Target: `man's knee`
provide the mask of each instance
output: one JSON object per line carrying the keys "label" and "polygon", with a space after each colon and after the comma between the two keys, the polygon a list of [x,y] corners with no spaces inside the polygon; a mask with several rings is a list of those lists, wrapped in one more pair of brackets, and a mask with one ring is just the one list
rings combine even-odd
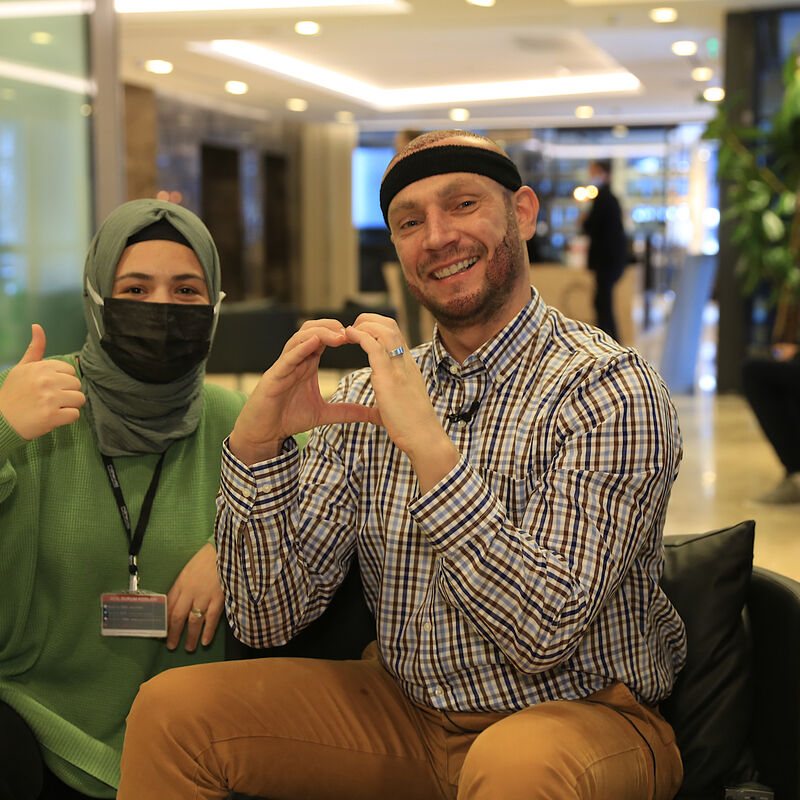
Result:
{"label": "man's knee", "polygon": [[189,679],[197,671],[197,667],[182,667],[168,670],[157,675],[141,685],[127,717],[127,736],[136,731],[144,731],[147,737],[161,735],[169,727],[174,727],[175,721],[187,721],[196,719],[205,699],[214,696],[201,690],[194,679]]}
{"label": "man's knee", "polygon": [[[551,800],[580,797],[576,791],[577,777],[583,770],[573,752],[561,745],[565,738],[557,731],[560,724],[557,720],[541,725],[532,717],[526,720],[524,730],[519,730],[521,720],[514,715],[487,728],[475,739],[466,756],[459,781],[458,800],[482,800],[486,798],[502,797],[506,800]],[[541,728],[541,734],[537,733],[536,728]]]}

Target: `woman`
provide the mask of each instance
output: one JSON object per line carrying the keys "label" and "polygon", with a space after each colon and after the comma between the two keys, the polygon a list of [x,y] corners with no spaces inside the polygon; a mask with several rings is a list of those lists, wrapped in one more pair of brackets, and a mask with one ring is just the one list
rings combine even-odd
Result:
{"label": "woman", "polygon": [[141,682],[169,667],[222,659],[224,636],[214,635],[223,605],[212,538],[222,442],[232,428],[245,396],[204,383],[205,364],[221,299],[219,259],[211,235],[197,216],[175,204],[138,199],[120,206],[107,218],[91,244],[84,268],[84,312],[89,333],[79,353],[44,360],[45,333],[34,324],[31,343],[20,363],[0,375],[0,584],[4,601],[0,613],[0,796],[14,798],[115,797],[125,717]]}

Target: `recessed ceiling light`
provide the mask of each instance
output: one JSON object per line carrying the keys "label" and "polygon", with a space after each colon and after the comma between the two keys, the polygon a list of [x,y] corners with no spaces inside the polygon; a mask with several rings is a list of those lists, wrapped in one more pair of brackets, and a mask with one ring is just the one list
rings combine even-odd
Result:
{"label": "recessed ceiling light", "polygon": [[169,61],[158,59],[153,59],[145,61],[144,66],[145,70],[155,74],[170,74],[173,70],[173,64]]}
{"label": "recessed ceiling light", "polygon": [[335,121],[342,124],[346,124],[351,123],[354,119],[354,114],[350,111],[345,110],[341,110],[336,112],[334,116]]}
{"label": "recessed ceiling light", "polygon": [[691,77],[698,82],[704,82],[710,80],[713,75],[713,70],[708,67],[695,67],[691,73]]}
{"label": "recessed ceiling light", "polygon": [[249,87],[247,83],[239,80],[230,80],[225,83],[225,89],[228,93],[236,95],[243,95],[249,91]]}
{"label": "recessed ceiling light", "polygon": [[43,31],[39,31],[30,33],[30,41],[35,44],[42,45],[47,45],[51,44],[53,40],[53,36],[51,33]]}
{"label": "recessed ceiling light", "polygon": [[581,119],[591,119],[594,115],[594,108],[589,105],[578,106],[575,110],[575,116]]}
{"label": "recessed ceiling light", "polygon": [[698,48],[696,42],[692,41],[683,40],[674,42],[671,46],[671,49],[674,54],[680,56],[690,56],[695,54]]}
{"label": "recessed ceiling light", "polygon": [[311,20],[303,20],[296,23],[294,27],[295,32],[300,35],[309,36],[317,35],[321,29],[320,25],[316,22]]}
{"label": "recessed ceiling light", "polygon": [[628,127],[622,124],[618,124],[613,126],[612,131],[612,135],[616,138],[624,138],[628,135],[629,131]]}
{"label": "recessed ceiling light", "polygon": [[470,118],[470,113],[468,109],[464,108],[452,108],[449,112],[449,118],[453,121],[461,122],[466,121]]}
{"label": "recessed ceiling light", "polygon": [[670,23],[675,21],[678,15],[676,9],[669,7],[652,8],[649,13],[649,16],[651,20],[657,23]]}
{"label": "recessed ceiling light", "polygon": [[704,90],[703,95],[704,99],[710,102],[719,102],[723,100],[725,96],[725,91],[720,87],[709,87]]}
{"label": "recessed ceiling light", "polygon": [[495,0],[466,0],[469,4],[481,7],[493,7],[495,4]]}
{"label": "recessed ceiling light", "polygon": [[301,98],[289,98],[286,102],[286,108],[291,111],[296,112],[302,112],[308,109],[308,102]]}
{"label": "recessed ceiling light", "polygon": [[315,65],[251,43],[238,40],[216,40],[209,42],[191,42],[187,44],[189,50],[287,76],[292,80],[309,84],[356,99],[377,109],[395,109],[405,107],[538,97],[548,97],[617,92],[633,92],[640,89],[641,83],[632,73],[622,70],[604,74],[582,75],[555,78],[455,85],[441,85],[387,89]]}

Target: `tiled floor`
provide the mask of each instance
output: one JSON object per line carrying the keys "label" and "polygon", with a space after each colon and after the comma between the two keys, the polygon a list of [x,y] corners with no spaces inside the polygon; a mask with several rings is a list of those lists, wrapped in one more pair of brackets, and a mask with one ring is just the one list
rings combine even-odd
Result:
{"label": "tiled floor", "polygon": [[745,400],[738,396],[715,396],[712,392],[674,398],[684,437],[684,458],[668,509],[665,533],[670,534],[698,532],[726,526],[748,518],[756,521],[754,563],[800,580],[800,505],[761,505],[752,500],[772,488],[783,476],[782,466],[761,431]]}
{"label": "tiled floor", "polygon": [[[666,534],[701,532],[733,524],[745,519],[756,520],[755,563],[800,580],[800,505],[778,506],[759,505],[752,500],[770,489],[782,476],[782,468],[743,397],[730,395],[718,396],[712,391],[697,389],[693,395],[673,397],[679,415],[684,439],[684,456],[680,473],[673,490],[665,527]],[[711,379],[715,332],[714,317],[711,313],[706,326],[698,367],[698,385],[714,385]],[[209,380],[250,392],[259,376],[210,376]],[[639,344],[642,352],[658,367],[659,335],[657,325]],[[321,376],[321,391],[326,395],[335,388],[337,373],[326,373]]]}

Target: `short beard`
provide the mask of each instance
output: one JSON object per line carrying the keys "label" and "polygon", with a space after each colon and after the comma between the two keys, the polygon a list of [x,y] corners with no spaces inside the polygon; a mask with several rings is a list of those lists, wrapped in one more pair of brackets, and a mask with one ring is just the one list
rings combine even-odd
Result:
{"label": "short beard", "polygon": [[523,253],[518,226],[510,204],[507,204],[507,224],[504,236],[487,265],[485,286],[475,294],[444,304],[425,296],[418,286],[408,283],[409,291],[434,317],[441,326],[451,330],[460,329],[487,323],[499,313],[515,290],[518,277],[524,271],[526,262]]}

